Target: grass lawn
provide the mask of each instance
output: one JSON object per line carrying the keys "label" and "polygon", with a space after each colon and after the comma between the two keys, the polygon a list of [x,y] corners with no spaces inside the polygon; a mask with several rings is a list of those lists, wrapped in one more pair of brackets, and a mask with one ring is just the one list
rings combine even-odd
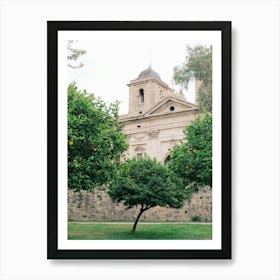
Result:
{"label": "grass lawn", "polygon": [[177,224],[173,223],[165,224],[157,224],[141,223],[137,225],[136,231],[134,236],[131,236],[130,232],[132,228],[133,224],[121,223],[117,224],[113,223],[96,224],[78,223],[68,223],[68,239],[73,240],[129,240],[127,239],[143,240],[147,239],[162,240],[198,240],[212,239],[212,224]]}

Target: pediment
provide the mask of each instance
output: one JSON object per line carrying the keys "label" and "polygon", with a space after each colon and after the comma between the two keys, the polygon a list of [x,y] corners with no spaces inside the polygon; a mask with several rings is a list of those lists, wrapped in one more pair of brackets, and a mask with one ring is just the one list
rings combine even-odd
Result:
{"label": "pediment", "polygon": [[193,104],[188,102],[179,100],[172,98],[167,98],[161,102],[155,105],[155,106],[145,113],[145,116],[150,116],[154,115],[170,113],[184,111],[193,109],[197,109],[196,105]]}
{"label": "pediment", "polygon": [[137,152],[141,152],[145,151],[145,148],[142,146],[137,146],[134,150]]}

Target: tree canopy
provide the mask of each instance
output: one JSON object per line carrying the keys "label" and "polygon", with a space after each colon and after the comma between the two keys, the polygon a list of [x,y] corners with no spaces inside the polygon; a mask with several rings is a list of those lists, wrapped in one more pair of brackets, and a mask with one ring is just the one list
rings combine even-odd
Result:
{"label": "tree canopy", "polygon": [[201,83],[196,96],[198,106],[202,109],[204,109],[210,112],[212,111],[212,46],[208,47],[203,45],[197,45],[193,47],[187,45],[187,53],[185,61],[179,66],[174,67],[173,79],[175,83],[187,89],[191,80],[194,78],[200,81]]}
{"label": "tree canopy", "polygon": [[195,119],[190,125],[186,127],[184,131],[185,135],[185,139],[182,144],[176,146],[172,149],[171,154],[171,158],[169,163],[169,167],[177,174],[184,179],[185,184],[193,188],[192,191],[197,189],[198,186],[208,186],[212,187],[212,117],[208,112],[204,117]]}
{"label": "tree canopy", "polygon": [[71,83],[68,88],[68,187],[77,191],[82,190],[92,191],[94,187],[100,186],[108,182],[117,170],[117,166],[120,162],[121,155],[125,152],[128,147],[125,134],[122,131],[123,126],[118,123],[118,103],[113,103],[108,106],[101,100],[93,95],[78,89],[75,83]]}
{"label": "tree canopy", "polygon": [[140,211],[136,219],[131,233],[134,234],[138,221],[143,212],[153,207],[158,206],[176,208],[181,208],[186,198],[185,188],[181,179],[175,176],[175,174],[166,166],[146,156],[142,159],[132,158],[123,163],[117,175],[110,184],[109,191],[109,195],[114,201],[123,202],[127,209],[131,208],[135,206],[140,206]]}
{"label": "tree canopy", "polygon": [[68,67],[76,69],[76,68],[80,68],[84,66],[84,64],[80,62],[81,63],[77,64],[77,60],[86,53],[86,51],[82,49],[78,49],[73,47],[74,41],[75,40],[68,40],[67,47],[68,54],[67,55],[68,64],[67,65]]}

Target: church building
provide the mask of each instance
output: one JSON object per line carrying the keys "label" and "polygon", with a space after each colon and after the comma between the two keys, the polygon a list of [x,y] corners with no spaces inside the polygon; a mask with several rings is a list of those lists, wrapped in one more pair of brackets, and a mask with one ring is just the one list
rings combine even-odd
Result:
{"label": "church building", "polygon": [[[126,133],[129,146],[127,156],[131,157],[135,156],[141,159],[145,154],[163,163],[167,163],[170,158],[170,149],[186,137],[183,132],[185,127],[201,114],[196,105],[186,101],[184,95],[176,92],[165,83],[153,69],[151,67],[141,72],[137,78],[133,80],[128,84],[129,90],[129,110],[128,114],[120,116],[120,122],[124,123],[124,133]],[[68,219],[79,220],[89,220],[102,221],[107,220],[111,221],[118,220],[134,220],[137,215],[139,210],[135,207],[128,210],[123,204],[119,204],[112,202],[106,191],[96,189],[94,192],[81,191],[78,194],[71,190],[68,193]],[[170,221],[187,222],[200,220],[203,221],[212,221],[212,193],[211,188],[204,188],[198,192],[193,194],[190,202],[186,201],[184,206],[180,209],[174,209],[162,207],[155,207],[143,214],[142,219],[148,221]]]}
{"label": "church building", "polygon": [[183,132],[184,128],[200,115],[201,113],[195,104],[188,102],[182,93],[178,93],[173,89],[168,86],[168,84],[161,80],[160,76],[150,66],[141,72],[136,79],[130,81],[128,85],[129,89],[129,109],[128,114],[121,115],[119,121],[125,124],[124,132],[128,137],[129,148],[127,156],[132,157],[142,158],[145,154],[156,159],[162,163],[167,163],[170,158],[169,154],[172,146],[179,143],[185,136]]}

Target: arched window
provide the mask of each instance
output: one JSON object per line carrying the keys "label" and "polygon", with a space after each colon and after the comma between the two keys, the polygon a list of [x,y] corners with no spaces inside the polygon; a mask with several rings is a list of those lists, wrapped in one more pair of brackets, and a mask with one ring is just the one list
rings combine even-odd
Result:
{"label": "arched window", "polygon": [[165,160],[164,163],[164,164],[168,164],[170,160],[170,155],[168,155]]}
{"label": "arched window", "polygon": [[140,159],[144,157],[145,153],[145,148],[142,146],[137,146],[134,150],[135,152],[135,156],[136,154],[137,159]]}
{"label": "arched window", "polygon": [[142,103],[144,103],[144,90],[142,87],[139,91],[139,96],[141,104]]}

